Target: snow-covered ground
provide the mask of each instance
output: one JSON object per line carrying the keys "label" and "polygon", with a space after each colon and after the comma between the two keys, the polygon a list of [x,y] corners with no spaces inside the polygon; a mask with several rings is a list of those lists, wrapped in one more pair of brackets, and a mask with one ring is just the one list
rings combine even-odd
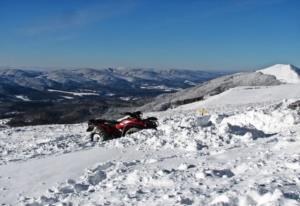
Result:
{"label": "snow-covered ground", "polygon": [[297,111],[287,108],[290,103],[300,99],[300,85],[281,85],[270,87],[246,87],[236,88],[202,101],[164,112],[151,114],[158,116],[160,125],[157,130],[145,130],[129,136],[104,143],[90,143],[85,132],[86,124],[66,125],[54,125],[14,128],[0,127],[0,205],[26,205],[30,206],[49,205],[202,205],[244,206],[249,205],[280,205],[287,206],[300,205],[300,117]]}

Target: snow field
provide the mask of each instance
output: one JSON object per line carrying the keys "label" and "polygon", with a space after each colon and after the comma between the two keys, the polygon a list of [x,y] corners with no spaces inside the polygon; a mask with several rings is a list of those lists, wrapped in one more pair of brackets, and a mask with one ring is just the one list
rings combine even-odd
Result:
{"label": "snow field", "polygon": [[[160,126],[158,130],[146,130],[136,134],[100,145],[99,149],[106,148],[108,153],[114,149],[122,150],[125,156],[134,150],[139,151],[142,155],[131,157],[125,161],[120,159],[103,161],[85,169],[79,177],[67,180],[51,187],[40,196],[32,197],[22,194],[19,199],[19,204],[31,205],[165,205],[298,205],[300,192],[299,185],[299,166],[300,156],[298,150],[299,142],[297,126],[299,122],[297,111],[287,109],[285,102],[252,111],[243,111],[233,114],[214,114],[207,116],[200,116],[196,114],[183,114],[168,116],[160,120]],[[11,161],[25,161],[31,158],[41,158],[78,150],[87,150],[94,145],[84,144],[84,133],[74,134],[83,129],[85,125],[57,125],[53,126],[38,126],[30,128],[20,128],[11,136],[21,138],[13,135],[34,136],[42,131],[49,136],[27,139],[27,147],[21,147],[14,138],[9,139],[16,145],[11,150],[4,157],[3,163],[7,164]],[[51,135],[60,137],[51,140]],[[0,131],[6,134],[10,129]]]}
{"label": "snow field", "polygon": [[[210,110],[210,114],[202,116],[190,108],[181,112],[165,113],[160,113],[158,130],[145,130],[126,137],[102,143],[89,143],[85,132],[86,124],[71,125],[55,125],[15,128],[1,128],[0,133],[1,143],[0,190],[0,204],[5,205],[25,205],[29,206],[60,205],[176,205],[245,206],[249,205],[266,206],[287,206],[300,205],[300,125],[298,112],[287,107],[294,99],[282,100],[275,103],[273,98],[272,103],[247,106],[239,105],[238,109],[232,110]],[[30,181],[38,192],[32,190],[25,177],[32,175]],[[14,172],[19,169],[23,170],[21,174]],[[42,180],[45,184],[37,184]]]}

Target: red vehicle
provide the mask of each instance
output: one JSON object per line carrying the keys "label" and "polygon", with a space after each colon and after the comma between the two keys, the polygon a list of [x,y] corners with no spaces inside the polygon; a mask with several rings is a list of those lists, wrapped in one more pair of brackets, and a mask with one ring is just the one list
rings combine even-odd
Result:
{"label": "red vehicle", "polygon": [[130,112],[124,113],[129,117],[123,118],[124,119],[118,121],[101,119],[93,119],[88,121],[88,127],[87,132],[91,132],[90,137],[91,141],[95,141],[97,140],[104,141],[124,136],[127,134],[131,134],[135,132],[137,132],[143,129],[156,129],[158,125],[156,117],[149,117],[145,119],[142,119],[142,113],[139,111],[131,113]]}

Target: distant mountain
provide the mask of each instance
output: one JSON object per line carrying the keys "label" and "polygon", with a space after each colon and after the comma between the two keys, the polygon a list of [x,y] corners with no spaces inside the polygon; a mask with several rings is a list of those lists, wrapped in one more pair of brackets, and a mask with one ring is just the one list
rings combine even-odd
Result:
{"label": "distant mountain", "polygon": [[243,86],[265,86],[278,85],[283,83],[282,78],[286,72],[288,77],[299,70],[292,66],[284,67],[279,77],[277,71],[272,70],[278,67],[275,65],[268,75],[266,71],[248,72],[225,75],[218,72],[209,72],[186,70],[124,69],[116,69],[110,68],[101,70],[91,69],[80,69],[41,71],[32,71],[17,69],[6,69],[0,70],[0,118],[11,118],[10,125],[14,126],[31,125],[35,124],[72,123],[85,121],[91,118],[105,118],[112,119],[120,117],[121,113],[132,110],[153,111],[159,111],[185,104],[205,99],[234,87]]}
{"label": "distant mountain", "polygon": [[231,88],[242,86],[263,86],[278,85],[282,83],[273,76],[264,74],[257,72],[248,72],[246,73],[238,73],[230,75],[223,76],[203,83],[191,88],[188,88],[178,92],[170,94],[163,94],[158,96],[151,102],[139,108],[144,111],[160,111],[186,104],[202,100],[210,96],[218,94],[223,92]]}
{"label": "distant mountain", "polygon": [[[51,101],[66,100],[70,99],[85,98],[117,99],[118,98],[137,98],[145,96],[155,96],[159,94],[174,92],[217,77],[225,74],[218,72],[210,72],[187,70],[176,70],[172,69],[166,70],[144,69],[115,69],[111,68],[99,70],[87,68],[83,69],[66,69],[45,71],[15,69],[0,69],[0,101]],[[20,96],[25,97],[20,99]]]}
{"label": "distant mountain", "polygon": [[300,83],[300,69],[292,65],[288,64],[277,64],[269,67],[257,71],[260,72],[262,72],[261,73],[275,76],[278,80],[284,83]]}

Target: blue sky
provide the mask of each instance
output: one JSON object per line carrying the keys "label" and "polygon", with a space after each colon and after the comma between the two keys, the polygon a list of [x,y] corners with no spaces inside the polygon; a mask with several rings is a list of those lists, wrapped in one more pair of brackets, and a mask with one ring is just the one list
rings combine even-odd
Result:
{"label": "blue sky", "polygon": [[178,68],[216,70],[249,70],[277,63],[290,63],[300,67],[300,1],[294,0],[134,0],[0,0],[0,65],[22,66],[57,67],[93,67],[97,68],[112,67],[139,67]]}

